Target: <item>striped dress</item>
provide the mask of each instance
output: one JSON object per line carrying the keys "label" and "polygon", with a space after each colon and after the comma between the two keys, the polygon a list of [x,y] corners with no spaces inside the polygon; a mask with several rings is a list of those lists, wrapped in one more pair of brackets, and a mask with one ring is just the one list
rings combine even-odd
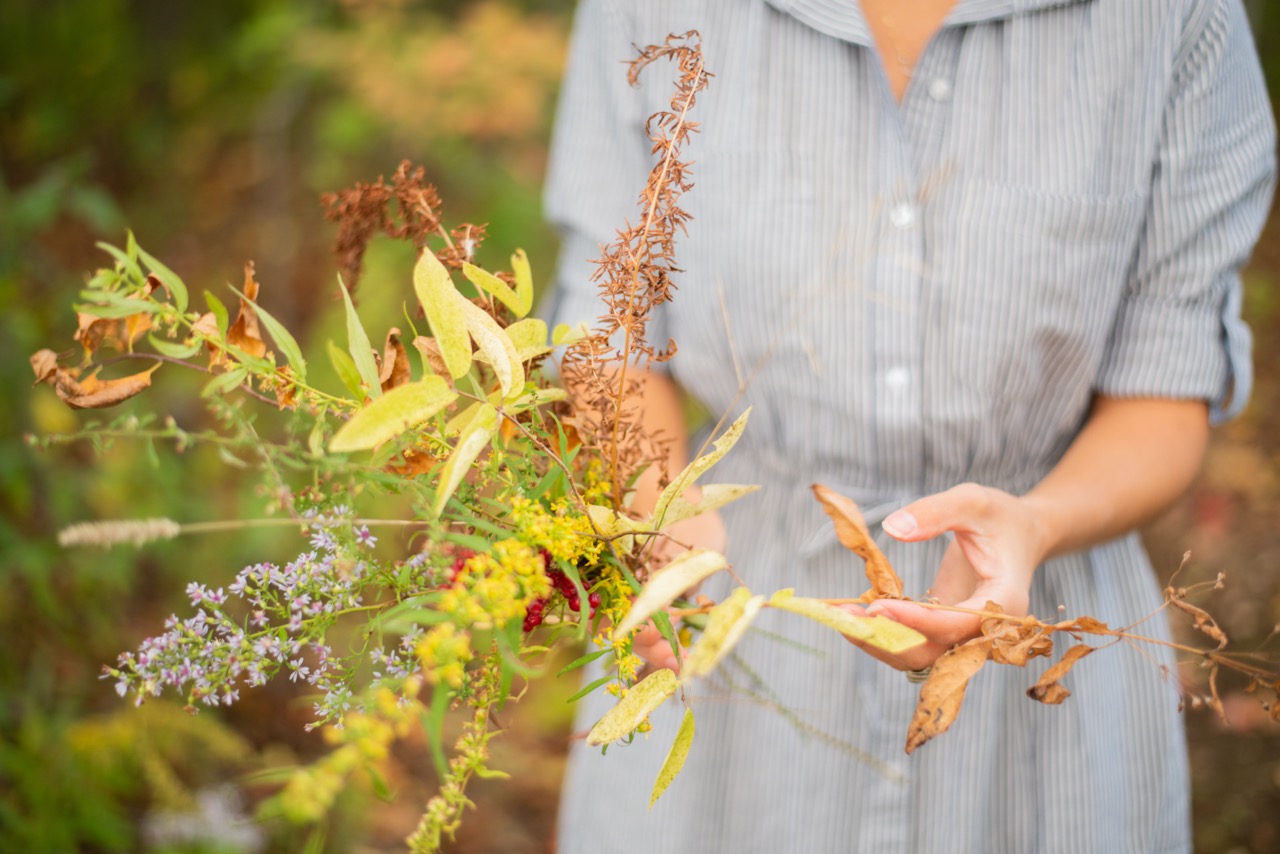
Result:
{"label": "striped dress", "polygon": [[[902,104],[895,103],[858,3],[847,0],[584,0],[577,18],[547,190],[547,210],[565,237],[554,310],[557,321],[592,319],[601,312],[586,263],[628,218],[651,161],[641,122],[668,100],[671,78],[659,64],[630,90],[621,61],[669,33],[700,29],[713,82],[696,107],[703,131],[689,146],[697,188],[684,199],[694,219],[680,249],[679,293],[650,336],[679,342],[670,373],[713,412],[754,407],[744,439],[706,480],[765,487],[726,511],[730,560],[751,589],[830,597],[857,595],[866,587],[859,562],[841,548],[807,487],[818,480],[856,498],[873,524],[910,500],[971,480],[1020,495],[1044,477],[1075,438],[1094,395],[1207,399],[1217,420],[1239,411],[1250,389],[1249,333],[1241,321],[1238,270],[1253,246],[1271,198],[1275,128],[1240,0],[960,0],[920,58]],[[908,758],[902,750],[917,691],[901,674],[850,647],[832,632],[789,615],[766,614],[739,649],[741,664],[690,693],[698,734],[684,772],[651,811],[647,796],[679,722],[678,707],[654,715],[654,733],[607,751],[573,747],[560,813],[560,854],[620,852],[1167,852],[1190,848],[1187,755],[1169,657],[1117,646],[1089,657],[1066,680],[1073,696],[1051,708],[1023,694],[1052,661],[986,668],[974,679],[955,727]],[[1030,609],[1043,617],[1089,615],[1120,627],[1159,607],[1160,587],[1135,534],[1046,563],[1035,576]],[[878,537],[912,596],[927,590],[946,543],[904,544]],[[585,729],[613,702],[601,692],[579,711]],[[1165,637],[1163,618],[1144,630]]]}

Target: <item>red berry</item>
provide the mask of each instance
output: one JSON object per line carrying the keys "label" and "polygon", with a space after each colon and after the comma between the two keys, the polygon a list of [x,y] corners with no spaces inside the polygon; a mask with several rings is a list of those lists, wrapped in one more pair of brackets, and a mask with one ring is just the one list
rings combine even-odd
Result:
{"label": "red berry", "polygon": [[598,608],[601,604],[602,598],[599,592],[592,591],[588,597],[588,601],[593,611],[593,617],[594,615],[594,609]]}

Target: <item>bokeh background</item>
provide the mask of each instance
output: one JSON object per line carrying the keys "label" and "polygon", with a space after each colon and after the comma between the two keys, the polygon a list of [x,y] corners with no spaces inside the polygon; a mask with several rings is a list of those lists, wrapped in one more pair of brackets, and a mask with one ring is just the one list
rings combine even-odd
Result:
{"label": "bokeh background", "polygon": [[[126,227],[198,291],[238,282],[245,259],[255,259],[267,309],[316,344],[340,330],[329,227],[317,202],[319,193],[392,172],[403,157],[425,165],[444,198],[449,221],[488,222],[493,261],[522,245],[543,282],[553,263],[556,240],[540,218],[539,189],[573,0],[251,0],[177,4],[168,0],[6,0],[0,4],[0,381],[10,403],[0,408],[0,849],[16,851],[399,851],[431,788],[430,762],[421,744],[405,743],[387,771],[393,801],[357,784],[345,792],[333,817],[320,831],[243,821],[272,787],[268,770],[307,761],[324,748],[303,730],[309,705],[302,693],[281,685],[246,694],[241,705],[191,716],[164,700],[135,711],[98,678],[101,665],[158,630],[165,615],[184,607],[183,588],[189,579],[230,579],[246,562],[287,557],[288,545],[254,533],[175,541],[138,551],[62,552],[53,541],[57,528],[82,519],[159,515],[190,521],[261,515],[251,480],[213,453],[117,442],[101,457],[83,445],[38,452],[21,440],[25,434],[67,431],[98,415],[70,413],[46,388],[32,389],[27,355],[44,346],[68,347],[75,322],[70,306],[87,270],[104,263],[94,241],[122,242]],[[1218,432],[1195,490],[1146,532],[1156,565],[1166,577],[1192,552],[1182,583],[1227,572],[1228,586],[1207,603],[1242,649],[1267,642],[1280,616],[1280,226],[1273,218],[1247,272],[1246,311],[1256,333],[1257,390],[1247,413]],[[1280,730],[1236,682],[1227,682],[1228,727],[1203,711],[1187,710],[1194,770],[1197,850],[1205,852],[1280,851]],[[548,851],[570,722],[569,687],[548,679],[507,714],[510,731],[496,743],[496,766],[513,772],[513,781],[482,781],[473,789],[477,804],[452,851]],[[404,246],[374,244],[361,290],[368,327],[382,330],[399,319],[411,260]],[[1248,3],[1272,92],[1280,85],[1280,3]],[[200,423],[197,378],[161,371],[153,391],[184,425]]]}

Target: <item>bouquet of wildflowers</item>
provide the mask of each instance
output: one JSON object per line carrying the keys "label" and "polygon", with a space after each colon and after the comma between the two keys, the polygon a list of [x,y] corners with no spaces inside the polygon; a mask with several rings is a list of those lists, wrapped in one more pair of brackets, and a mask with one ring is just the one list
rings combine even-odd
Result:
{"label": "bouquet of wildflowers", "polygon": [[[320,819],[353,773],[376,771],[396,739],[424,726],[442,782],[409,842],[414,850],[433,851],[458,827],[471,777],[499,773],[487,767],[494,712],[557,644],[588,645],[567,671],[604,658],[607,675],[583,690],[607,689],[621,700],[588,739],[602,745],[648,729],[647,714],[678,691],[676,674],[662,670],[642,680],[631,637],[651,619],[675,648],[679,641],[665,606],[727,564],[723,554],[694,549],[659,570],[652,551],[674,523],[715,509],[752,491],[744,486],[689,487],[728,451],[745,426],[745,415],[723,432],[714,449],[681,472],[661,472],[662,493],[651,514],[629,510],[636,477],[662,460],[662,437],[646,435],[628,398],[636,394],[635,366],[670,357],[645,341],[646,318],[671,296],[675,233],[688,219],[677,203],[690,184],[679,151],[694,129],[686,116],[708,81],[695,33],[640,51],[629,75],[662,58],[675,62],[679,76],[670,109],[649,120],[657,161],[641,197],[642,223],[620,232],[599,263],[603,325],[552,329],[531,315],[535,281],[524,252],[512,253],[509,271],[487,271],[474,262],[485,228],[474,224],[444,225],[437,191],[407,162],[392,177],[325,197],[329,218],[336,223],[347,341],[323,347],[342,388],[323,388],[309,374],[309,357],[289,329],[258,304],[260,286],[251,262],[233,302],[206,291],[199,307],[183,279],[129,238],[124,248],[102,245],[114,263],[92,275],[77,307],[76,347],[67,355],[44,349],[30,357],[34,375],[72,409],[106,408],[145,392],[156,370],[178,364],[208,375],[200,394],[216,419],[213,429],[187,431],[173,417],[129,417],[43,442],[127,437],[216,446],[228,462],[258,471],[272,500],[268,518],[183,524],[166,518],[74,524],[60,535],[65,546],[145,542],[233,527],[278,525],[284,536],[300,536],[301,552],[290,562],[247,565],[226,588],[192,580],[186,589],[192,608],[103,670],[119,694],[139,702],[168,691],[182,695],[190,710],[228,705],[272,679],[286,679],[314,697],[313,727],[324,727],[335,749],[289,779],[269,808],[297,822]],[[416,312],[406,310],[407,333],[392,327],[376,350],[353,296],[366,246],[379,233],[414,244],[418,254],[411,279]],[[442,742],[445,712],[466,707],[470,718],[451,750]],[[371,518],[360,508],[381,496],[397,496],[405,511],[394,518]],[[692,731],[681,734],[656,798],[682,762]],[[262,428],[262,407],[287,413],[277,436]],[[560,349],[555,382],[540,369]],[[140,362],[146,369],[118,376],[118,365]],[[374,548],[391,531],[397,549]],[[720,637],[713,652],[724,654],[732,644]]]}

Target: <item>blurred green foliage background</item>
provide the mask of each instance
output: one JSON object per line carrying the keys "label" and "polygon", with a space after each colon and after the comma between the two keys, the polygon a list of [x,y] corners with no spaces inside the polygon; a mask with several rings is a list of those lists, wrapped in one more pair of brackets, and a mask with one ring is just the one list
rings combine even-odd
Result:
{"label": "blurred green foliage background", "polygon": [[[238,282],[245,259],[255,259],[267,310],[318,342],[339,326],[328,227],[318,194],[389,173],[403,157],[424,164],[445,199],[447,220],[487,222],[494,262],[522,245],[543,281],[554,263],[554,237],[540,219],[539,189],[572,0],[221,0],[211,4],[154,0],[5,0],[0,10],[0,381],[14,396],[0,413],[0,847],[15,851],[371,851],[399,851],[424,802],[431,773],[421,745],[407,744],[388,777],[400,796],[390,803],[353,789],[324,832],[238,823],[271,787],[253,772],[307,760],[324,746],[302,732],[308,708],[300,693],[280,686],[246,693],[242,705],[193,717],[163,700],[134,711],[98,678],[101,665],[158,630],[166,614],[182,608],[189,579],[228,579],[246,563],[287,557],[288,547],[256,533],[169,542],[140,551],[62,552],[53,541],[57,528],[84,519],[158,515],[189,521],[260,515],[264,499],[215,454],[118,442],[101,455],[81,445],[37,453],[20,440],[24,434],[66,431],[96,415],[70,412],[45,389],[30,390],[29,353],[70,343],[75,324],[70,306],[86,271],[104,262],[93,241],[122,242],[125,226],[196,289]],[[1247,310],[1257,338],[1258,390],[1246,415],[1219,431],[1197,489],[1147,532],[1157,566],[1170,572],[1189,548],[1194,578],[1228,572],[1228,586],[1209,605],[1242,648],[1263,642],[1280,619],[1280,248],[1273,221],[1248,272]],[[1232,684],[1227,689],[1232,728],[1190,710],[1199,851],[1280,850],[1280,730]],[[548,851],[569,719],[562,688],[543,686],[521,705],[495,759],[517,778],[475,788],[484,818],[465,827],[455,851]],[[410,261],[403,247],[374,244],[361,287],[367,326],[379,330],[398,321]],[[1280,4],[1253,2],[1250,9],[1272,89],[1280,85]],[[186,427],[205,417],[192,394],[199,379],[160,371],[153,391]]]}

